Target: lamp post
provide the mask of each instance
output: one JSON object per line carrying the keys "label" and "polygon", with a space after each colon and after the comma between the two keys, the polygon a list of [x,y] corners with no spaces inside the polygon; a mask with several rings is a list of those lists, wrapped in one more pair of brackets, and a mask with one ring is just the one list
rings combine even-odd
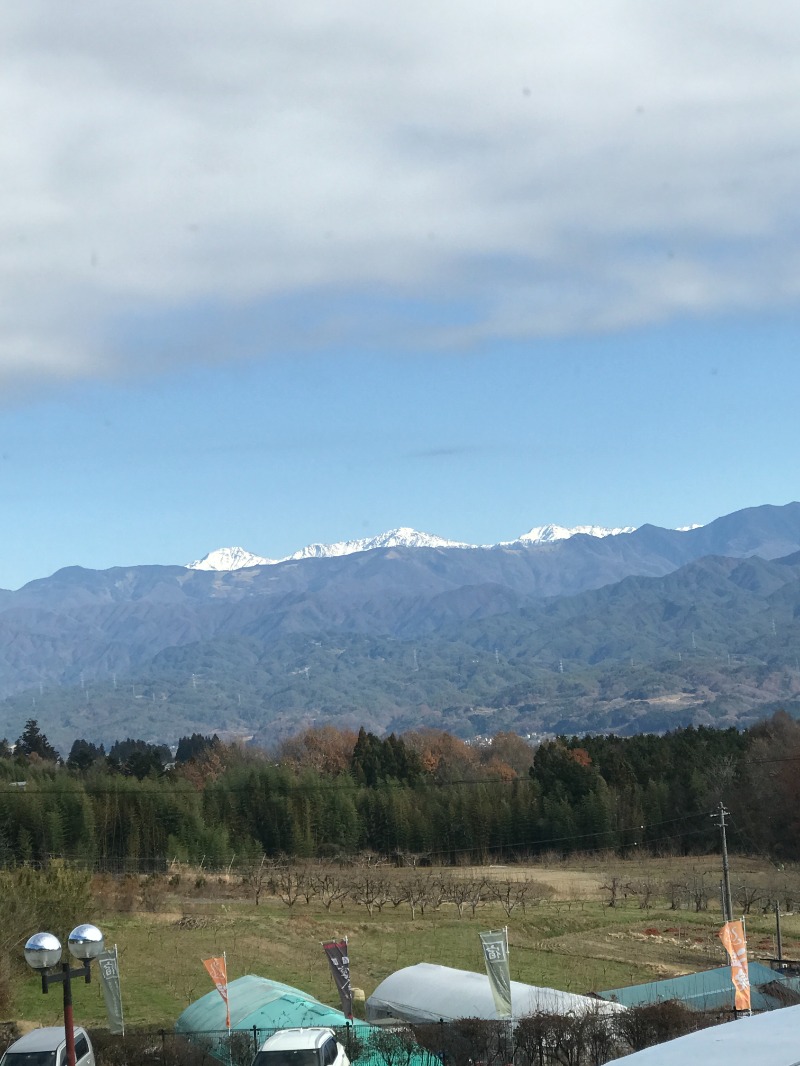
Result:
{"label": "lamp post", "polygon": [[[64,1021],[67,1057],[67,1066],[76,1066],[71,979],[84,977],[87,984],[91,981],[90,962],[103,951],[103,934],[95,925],[83,924],[73,929],[68,938],[68,948],[71,955],[81,962],[80,966],[71,969],[70,960],[62,961],[62,946],[57,937],[47,932],[37,933],[28,940],[24,949],[25,959],[32,968],[41,974],[42,992],[46,994],[51,983],[62,983],[63,989]],[[59,965],[60,969],[54,972],[48,972]]]}

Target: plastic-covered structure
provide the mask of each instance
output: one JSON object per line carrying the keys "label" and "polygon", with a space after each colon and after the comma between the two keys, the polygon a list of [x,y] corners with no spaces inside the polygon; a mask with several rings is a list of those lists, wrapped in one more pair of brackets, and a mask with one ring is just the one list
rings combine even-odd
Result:
{"label": "plastic-covered structure", "polygon": [[[350,1059],[356,1066],[386,1066],[386,1059],[374,1050],[376,1034],[380,1037],[380,1030],[359,1019],[349,1022],[342,1012],[324,1004],[306,992],[280,982],[253,975],[247,975],[228,983],[231,1032],[248,1033],[253,1043],[253,1054],[264,1040],[277,1030],[293,1028],[333,1028],[344,1045]],[[191,1039],[201,1041],[210,1054],[227,1065],[231,1062],[226,1024],[225,1003],[217,991],[212,990],[185,1009],[176,1021],[175,1030]],[[418,1049],[403,1055],[404,1066],[426,1066],[429,1057]],[[354,1044],[350,1048],[350,1036]]]}
{"label": "plastic-covered structure", "polygon": [[[291,986],[254,975],[248,975],[229,982],[228,993],[232,1030],[272,1030],[297,1027],[322,1027],[341,1028],[348,1023],[342,1012],[324,1004],[311,995]],[[212,990],[193,1003],[182,1012],[175,1025],[176,1031],[188,1034],[219,1032],[226,1029],[225,1003],[217,991]],[[367,1026],[356,1019],[352,1024],[355,1029]]]}
{"label": "plastic-covered structure", "polygon": [[[734,1010],[734,988],[729,964],[721,967],[668,979],[599,992],[600,997],[631,1007],[674,1000],[693,1010],[704,1011]],[[752,1009],[759,1012],[800,1004],[800,979],[786,976],[754,960],[749,960],[749,975]]]}
{"label": "plastic-covered structure", "polygon": [[[397,971],[381,982],[366,1002],[367,1021],[379,1021],[392,1018],[412,1023],[468,1018],[497,1019],[497,1013],[488,978],[483,974],[427,963],[419,963]],[[603,1013],[627,1009],[619,1004],[548,988],[543,988],[512,981],[511,990],[513,1017],[518,1018],[540,1012],[580,1015],[596,1011]]]}

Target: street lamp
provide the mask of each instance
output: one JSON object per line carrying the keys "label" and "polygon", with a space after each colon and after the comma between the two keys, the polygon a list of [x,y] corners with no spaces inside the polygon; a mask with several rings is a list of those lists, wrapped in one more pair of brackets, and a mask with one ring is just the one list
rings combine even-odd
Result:
{"label": "street lamp", "polygon": [[[72,978],[84,977],[87,984],[91,981],[90,962],[102,952],[104,944],[102,932],[95,925],[83,924],[73,929],[68,938],[68,948],[71,955],[83,964],[71,970],[69,960],[62,961],[62,946],[58,938],[48,932],[37,933],[28,940],[24,949],[25,959],[32,968],[41,974],[42,992],[46,994],[51,983],[63,983],[64,1020],[67,1056],[67,1066],[76,1065],[71,982]],[[60,970],[56,972],[47,972],[60,964]]]}

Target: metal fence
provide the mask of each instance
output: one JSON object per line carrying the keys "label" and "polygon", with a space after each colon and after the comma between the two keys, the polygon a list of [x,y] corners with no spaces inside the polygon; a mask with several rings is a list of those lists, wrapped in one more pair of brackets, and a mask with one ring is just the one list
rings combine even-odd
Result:
{"label": "metal fence", "polygon": [[[513,1027],[507,1022],[472,1019],[409,1024],[401,1022],[378,1026],[346,1025],[335,1031],[353,1066],[573,1066],[598,1066],[634,1051],[725,1019],[691,1012],[674,1002],[637,1007],[615,1015],[599,1009],[580,1016],[543,1013],[515,1020]],[[257,1050],[277,1029],[254,1028],[181,1033],[166,1029],[130,1031],[123,1038],[100,1031],[92,1032],[98,1066],[226,1066],[250,1066]]]}

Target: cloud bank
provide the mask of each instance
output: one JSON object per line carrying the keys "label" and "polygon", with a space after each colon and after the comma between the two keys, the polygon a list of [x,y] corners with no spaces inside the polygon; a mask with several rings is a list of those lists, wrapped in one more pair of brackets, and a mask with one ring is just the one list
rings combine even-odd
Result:
{"label": "cloud bank", "polygon": [[0,99],[5,127],[0,149],[0,385],[149,372],[157,365],[345,343],[453,348],[504,338],[613,330],[691,315],[790,307],[798,296],[798,180],[800,176],[800,8],[787,2],[699,4],[688,2],[513,0],[388,4],[366,0],[269,4],[259,0],[179,0],[123,5],[113,0],[32,0],[0,11]]}

